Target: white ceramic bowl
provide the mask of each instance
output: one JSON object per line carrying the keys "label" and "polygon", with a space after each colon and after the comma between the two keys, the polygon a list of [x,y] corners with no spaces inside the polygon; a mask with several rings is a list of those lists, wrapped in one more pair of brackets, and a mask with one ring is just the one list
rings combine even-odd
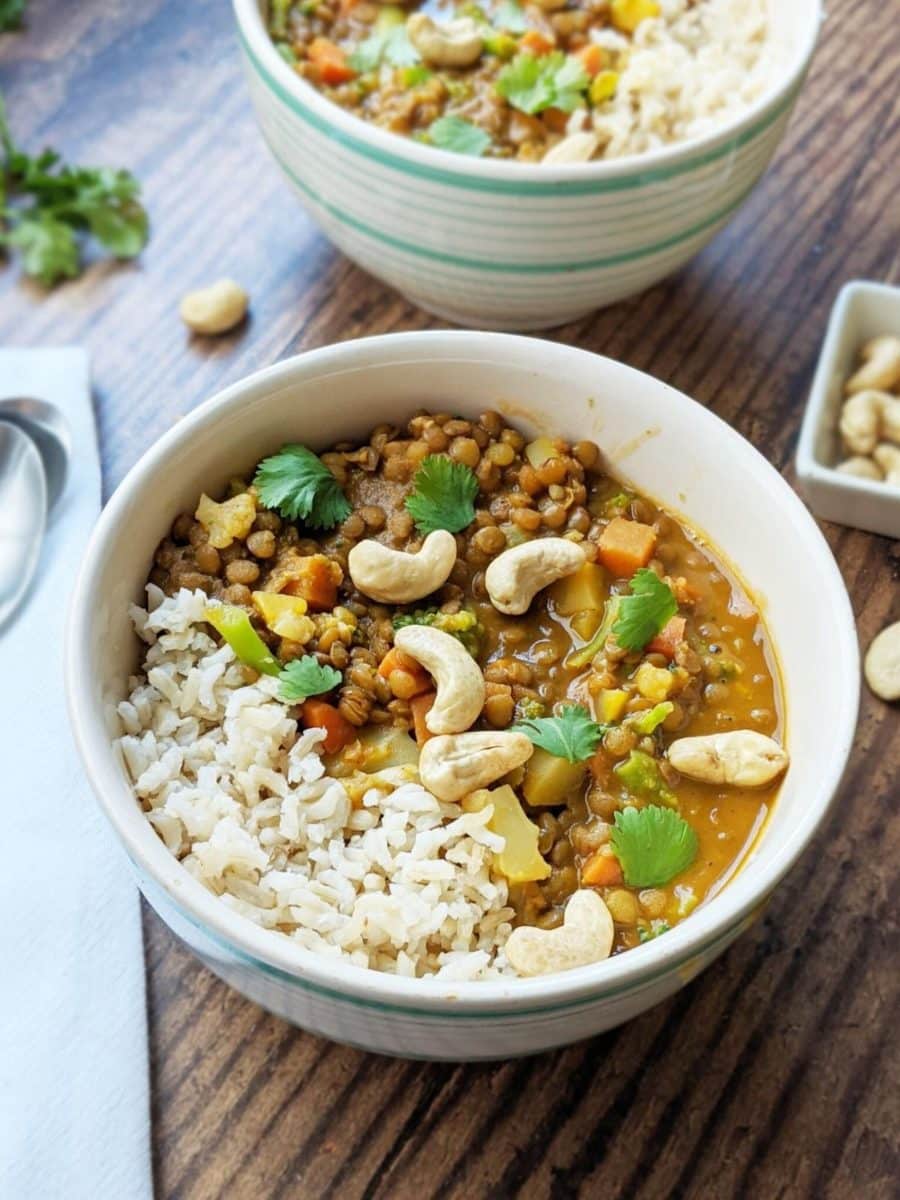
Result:
{"label": "white ceramic bowl", "polygon": [[860,347],[874,338],[886,334],[900,335],[900,288],[868,281],[854,281],[842,288],[831,314],[802,426],[797,452],[798,485],[815,513],[823,519],[896,538],[900,537],[900,489],[882,482],[849,476],[834,470],[835,465],[842,457],[838,425],[845,383],[857,367]]}
{"label": "white ceramic bowl", "polygon": [[[603,357],[539,340],[485,333],[428,332],[369,338],[320,349],[258,372],[200,406],[149,449],[112,496],[94,532],[74,594],[66,650],[67,688],[72,724],[88,777],[134,868],[139,885],[160,916],[216,973],[257,1002],[306,1029],[372,1050],[428,1058],[481,1059],[523,1054],[576,1040],[621,1023],[669,995],[699,972],[753,921],[770,892],[813,836],[838,785],[852,741],[857,712],[859,668],[853,617],[841,576],[815,523],[782,478],[749,444],[707,410],[655,379]],[[400,421],[424,404],[474,416],[488,407],[504,410],[526,430],[597,439],[623,475],[707,532],[743,570],[763,608],[780,657],[787,700],[787,741],[793,761],[770,822],[744,868],[718,896],[665,936],[600,964],[541,979],[459,983],[395,978],[315,955],[235,914],[194,880],[169,854],[140,811],[110,740],[116,731],[115,709],[139,654],[126,609],[140,598],[155,546],[178,513],[287,439],[319,447],[365,434],[380,421]]]}
{"label": "white ceramic bowl", "polygon": [[543,328],[563,323],[643,290],[679,269],[733,217],[761,176],[782,137],[811,58],[821,18],[820,0],[768,0],[783,61],[778,81],[741,118],[704,137],[642,155],[608,161],[555,167],[469,157],[435,149],[374,127],[333,104],[298,76],[275,51],[260,16],[261,0],[233,0],[250,88],[260,127],[272,153],[306,208],[337,246],[364,269],[403,292],[413,303],[460,324],[503,329]]}

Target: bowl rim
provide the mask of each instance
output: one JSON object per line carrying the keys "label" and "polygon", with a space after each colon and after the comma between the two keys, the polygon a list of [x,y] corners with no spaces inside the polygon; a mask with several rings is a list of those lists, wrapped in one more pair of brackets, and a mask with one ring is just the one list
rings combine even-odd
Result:
{"label": "bowl rim", "polygon": [[[70,603],[64,651],[66,697],[74,740],[93,791],[142,880],[161,890],[183,919],[244,964],[305,991],[384,1012],[465,1017],[522,1016],[564,1011],[627,994],[680,971],[686,979],[751,922],[774,887],[794,864],[823,822],[845,770],[856,727],[859,698],[859,650],[851,605],[840,571],[817,524],[782,476],[750,443],[717,416],[667,384],[622,363],[561,343],[500,333],[445,330],[389,334],[352,340],[305,352],[239,379],[207,399],[150,446],[129,471],[104,507],[85,552]],[[694,421],[714,427],[737,464],[765,478],[767,490],[782,511],[782,520],[806,540],[828,589],[825,598],[836,615],[837,638],[830,655],[850,685],[842,690],[841,718],[823,750],[817,789],[779,846],[762,841],[750,869],[744,868],[715,897],[665,936],[600,963],[551,976],[474,981],[403,978],[346,963],[278,938],[222,904],[182,867],[139,813],[132,792],[110,753],[110,738],[101,714],[92,717],[90,642],[93,585],[104,564],[106,536],[128,516],[133,496],[164,464],[171,449],[213,431],[219,417],[242,407],[247,401],[297,380],[394,362],[418,362],[438,357],[458,362],[510,360],[544,374],[549,370],[565,375],[576,359],[606,363],[627,382],[642,379],[665,391],[676,420],[680,409]]]}
{"label": "bowl rim", "polygon": [[341,108],[291,70],[275,48],[265,28],[258,0],[232,0],[240,40],[245,56],[268,89],[305,122],[354,151],[378,163],[431,182],[477,191],[505,194],[567,196],[620,190],[663,181],[728,156],[769,127],[793,105],[809,68],[824,17],[824,0],[804,0],[809,10],[804,36],[781,77],[742,113],[715,130],[694,139],[619,158],[578,164],[541,165],[460,155],[390,133]]}

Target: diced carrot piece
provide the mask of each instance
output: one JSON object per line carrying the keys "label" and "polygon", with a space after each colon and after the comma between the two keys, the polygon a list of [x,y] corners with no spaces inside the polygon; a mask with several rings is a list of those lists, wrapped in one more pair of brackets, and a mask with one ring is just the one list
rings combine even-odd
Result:
{"label": "diced carrot piece", "polygon": [[430,673],[410,655],[393,646],[382,660],[378,668],[378,674],[388,680],[396,671],[408,677],[408,686],[402,691],[395,691],[398,696],[408,699],[425,691],[433,690],[433,683]]}
{"label": "diced carrot piece", "polygon": [[337,598],[337,588],[343,576],[340,566],[324,555],[319,554],[295,558],[291,565],[291,577],[281,590],[291,595],[300,596],[305,599],[310,609],[320,611],[327,611],[335,606]]}
{"label": "diced carrot piece", "polygon": [[580,59],[582,65],[589,76],[594,77],[607,65],[607,55],[605,50],[600,46],[594,43],[590,43],[577,52],[576,57]]}
{"label": "diced carrot piece", "polygon": [[347,721],[335,706],[325,701],[315,698],[310,698],[303,703],[300,709],[302,723],[305,728],[324,728],[327,734],[322,747],[326,753],[335,753],[354,740],[357,736],[357,729]]}
{"label": "diced carrot piece", "polygon": [[589,887],[600,887],[623,883],[623,874],[619,861],[612,855],[597,851],[581,867],[581,883]]}
{"label": "diced carrot piece", "polygon": [[353,79],[356,73],[348,63],[343,50],[335,43],[326,38],[316,36],[308,47],[308,58],[316,66],[320,82],[329,85],[336,85]]}
{"label": "diced carrot piece", "polygon": [[598,542],[598,556],[602,564],[616,577],[631,577],[639,569],[647,565],[654,553],[657,537],[656,533],[651,526],[616,516],[604,529]]}
{"label": "diced carrot piece", "polygon": [[675,658],[675,654],[678,646],[684,639],[686,624],[686,618],[676,615],[670,619],[660,632],[651,641],[646,648],[649,652],[660,653],[671,661]]}
{"label": "diced carrot piece", "polygon": [[520,44],[522,48],[527,50],[537,56],[546,54],[553,50],[555,46],[555,41],[545,34],[535,29],[530,29],[520,38]]}
{"label": "diced carrot piece", "polygon": [[434,735],[428,728],[425,719],[436,699],[436,691],[429,691],[410,699],[410,709],[414,724],[414,730],[416,742],[420,746]]}

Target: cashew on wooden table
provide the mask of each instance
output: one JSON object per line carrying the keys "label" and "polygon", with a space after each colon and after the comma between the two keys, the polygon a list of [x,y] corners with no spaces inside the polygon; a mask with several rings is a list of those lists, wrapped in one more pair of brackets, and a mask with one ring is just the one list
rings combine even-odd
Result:
{"label": "cashew on wooden table", "polygon": [[535,749],[531,742],[524,734],[506,731],[463,732],[454,736],[440,736],[429,739],[422,748],[419,761],[419,774],[423,786],[442,801],[455,802],[470,794],[495,782],[528,760]]}
{"label": "cashew on wooden table", "polygon": [[492,560],[485,573],[485,583],[492,605],[501,612],[511,615],[520,615],[526,612],[533,598],[540,590],[580,569],[586,561],[584,552],[578,543],[562,538],[539,538],[505,550]]}
{"label": "cashew on wooden table", "polygon": [[445,632],[428,626],[410,625],[397,630],[394,641],[397,647],[414,658],[429,671],[435,682],[437,696],[425,719],[426,727],[434,734],[461,733],[472,725],[481,713],[485,700],[486,689],[481,669],[458,640]]}
{"label": "cashew on wooden table", "polygon": [[477,23],[470,17],[462,17],[438,24],[424,12],[414,12],[407,19],[406,28],[409,39],[426,64],[435,67],[460,68],[472,65],[481,55],[483,47],[483,35]]}
{"label": "cashew on wooden table", "polygon": [[217,335],[229,331],[242,321],[247,311],[249,300],[247,293],[234,280],[223,278],[207,287],[186,294],[181,301],[180,314],[183,321],[194,332],[205,335]]}
{"label": "cashew on wooden table", "polygon": [[767,785],[787,768],[790,759],[785,749],[771,738],[752,730],[736,730],[729,732],[678,739],[669,746],[667,756],[671,765],[688,778],[704,782],[742,787],[757,787]]}
{"label": "cashew on wooden table", "polygon": [[522,976],[538,976],[571,969],[606,959],[611,952],[614,936],[614,922],[606,904],[596,891],[589,889],[575,891],[566,905],[563,926],[547,930],[529,926],[520,926],[514,929],[507,940],[505,950],[509,962]]}
{"label": "cashew on wooden table", "polygon": [[350,551],[348,557],[348,569],[355,587],[365,595],[378,602],[404,604],[421,599],[443,586],[452,571],[457,555],[456,538],[446,530],[435,530],[427,536],[420,550],[413,554],[394,549],[373,539],[366,539],[356,544]]}

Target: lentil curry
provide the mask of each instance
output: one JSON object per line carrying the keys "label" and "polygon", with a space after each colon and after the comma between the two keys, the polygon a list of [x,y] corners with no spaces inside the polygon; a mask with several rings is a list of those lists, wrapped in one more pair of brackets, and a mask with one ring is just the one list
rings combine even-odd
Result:
{"label": "lentil curry", "polygon": [[632,154],[698,135],[740,113],[768,84],[770,66],[766,7],[758,0],[582,0],[431,0],[399,6],[367,0],[272,0],[268,31],[281,55],[297,73],[338,105],[381,128],[457,153],[530,162],[567,163]]}
{"label": "lentil curry", "polygon": [[291,444],[230,485],[219,503],[203,495],[195,514],[180,514],[157,551],[149,580],[167,594],[199,589],[210,599],[206,619],[236,653],[249,680],[272,673],[301,725],[324,728],[328,773],[351,784],[375,763],[405,766],[442,800],[473,809],[494,805],[491,827],[506,841],[492,868],[506,879],[515,924],[555,930],[575,893],[600,898],[611,942],[592,957],[624,951],[668,930],[725,884],[761,828],[786,765],[775,664],[759,612],[726,565],[684,524],[608,474],[597,444],[542,437],[530,441],[494,411],[471,420],[419,411],[402,429],[382,424],[361,444],[342,443],[320,456]]}

